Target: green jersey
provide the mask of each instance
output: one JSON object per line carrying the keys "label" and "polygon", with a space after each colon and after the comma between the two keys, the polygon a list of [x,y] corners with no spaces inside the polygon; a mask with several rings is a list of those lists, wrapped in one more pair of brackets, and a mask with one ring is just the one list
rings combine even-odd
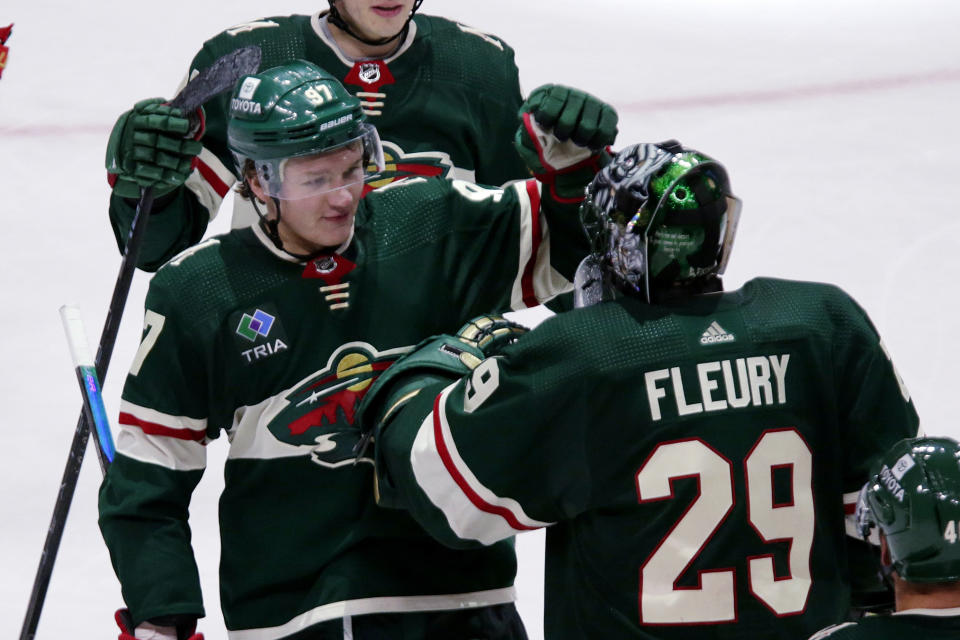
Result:
{"label": "green jersey", "polygon": [[710,294],[657,305],[627,297],[552,317],[452,386],[436,383],[410,401],[377,438],[380,492],[407,507],[432,534],[450,545],[493,544],[525,530],[546,526],[545,627],[547,638],[637,638],[648,639],[763,638],[797,639],[845,618],[851,601],[844,529],[873,460],[902,438],[917,435],[919,418],[868,317],[844,292],[827,285],[755,278],[736,292]]}
{"label": "green jersey", "polygon": [[948,609],[914,609],[894,613],[888,616],[869,616],[855,623],[851,622],[831,626],[812,636],[809,640],[901,640],[905,638],[913,638],[919,640],[954,640],[960,637],[960,608]]}
{"label": "green jersey", "polygon": [[280,638],[317,623],[347,615],[462,609],[512,601],[516,565],[511,541],[472,551],[451,551],[433,540],[405,513],[377,508],[374,502],[372,459],[354,460],[359,430],[353,426],[356,405],[382,370],[426,335],[453,330],[482,311],[532,306],[557,294],[586,250],[585,240],[571,237],[575,207],[540,200],[536,181],[516,182],[505,189],[485,189],[466,182],[414,178],[371,193],[361,201],[353,237],[339,250],[304,263],[278,251],[257,225],[212,238],[176,256],[157,272],[147,293],[144,338],[123,388],[116,457],[101,488],[99,521],[133,619],[203,612],[187,517],[189,499],[205,468],[205,445],[224,431],[231,442],[220,506],[221,550],[221,602],[228,630],[244,640]]}
{"label": "green jersey", "polygon": [[[396,51],[383,59],[352,60],[342,53],[328,32],[324,14],[268,17],[232,27],[207,41],[191,63],[191,76],[223,55],[246,45],[258,45],[262,51],[261,71],[298,58],[313,62],[333,75],[361,99],[369,121],[377,127],[385,151],[386,169],[370,187],[379,187],[408,176],[436,176],[494,185],[530,175],[512,145],[522,99],[513,50],[498,38],[444,18],[416,15],[407,36]],[[198,242],[236,179],[234,161],[227,147],[226,134],[230,96],[228,91],[205,104],[205,131],[197,167],[183,187],[162,200],[145,241],[140,265],[153,271],[176,252]],[[124,247],[136,204],[112,195],[109,215],[120,247]],[[248,201],[235,199],[234,227],[247,226],[257,219]]]}

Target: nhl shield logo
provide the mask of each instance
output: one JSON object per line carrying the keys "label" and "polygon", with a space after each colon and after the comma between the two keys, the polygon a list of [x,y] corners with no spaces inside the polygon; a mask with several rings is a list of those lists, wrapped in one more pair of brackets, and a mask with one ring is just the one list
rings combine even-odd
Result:
{"label": "nhl shield logo", "polygon": [[360,64],[358,72],[359,78],[364,82],[368,84],[375,84],[380,80],[381,74],[380,65],[375,62],[366,62]]}

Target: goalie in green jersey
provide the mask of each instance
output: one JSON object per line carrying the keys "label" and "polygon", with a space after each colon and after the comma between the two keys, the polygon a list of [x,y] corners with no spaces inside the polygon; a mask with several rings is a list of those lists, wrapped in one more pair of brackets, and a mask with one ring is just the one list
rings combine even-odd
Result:
{"label": "goalie in green jersey", "polygon": [[[229,28],[207,41],[192,60],[187,78],[211,65],[217,58],[245,46],[257,45],[262,52],[261,70],[297,59],[307,60],[328,71],[360,99],[360,107],[381,135],[385,162],[376,180],[365,185],[366,191],[412,176],[436,176],[495,186],[530,175],[510,143],[522,98],[513,50],[499,38],[449,19],[416,13],[423,0],[329,0],[329,10],[313,14],[265,17]],[[176,253],[199,242],[232,186],[239,183],[228,145],[229,95],[217,96],[203,105],[205,127],[192,131],[181,111],[167,108],[160,97],[141,101],[118,119],[108,145],[106,164],[112,189],[109,216],[120,250],[124,250],[141,187],[153,187],[156,198],[153,215],[137,264],[152,272]],[[234,198],[233,228],[252,225],[257,218],[246,199]]]}
{"label": "goalie in green jersey", "polygon": [[960,496],[960,444],[951,438],[930,437],[902,440],[884,455],[871,479],[863,486],[857,508],[857,518],[864,536],[879,542],[886,576],[892,581],[896,599],[896,612],[889,616],[870,616],[859,621],[835,625],[812,636],[810,640],[893,640],[909,637],[927,640],[946,640],[960,637]]}
{"label": "goalie in green jersey", "polygon": [[593,180],[581,209],[582,224],[593,249],[575,274],[577,309],[552,317],[522,336],[500,319],[485,318],[453,335],[439,335],[392,365],[365,396],[359,414],[375,450],[379,505],[405,510],[439,540],[456,549],[491,545],[523,531],[546,527],[544,626],[549,640],[595,638],[690,640],[737,638],[795,640],[840,620],[874,594],[876,569],[852,519],[857,496],[875,460],[897,440],[916,435],[920,424],[909,395],[866,313],[843,290],[824,284],[755,277],[738,290],[724,292],[721,278],[734,242],[740,208],[725,167],[709,156],[671,141],[626,147]]}
{"label": "goalie in green jersey", "polygon": [[573,273],[588,249],[576,216],[587,183],[610,158],[605,148],[614,142],[617,118],[613,108],[578,90],[552,85],[537,88],[522,107],[524,125],[515,131],[518,150],[538,177],[494,189],[455,179],[411,177],[363,195],[365,186],[385,169],[383,144],[358,100],[331,75],[308,61],[294,61],[242,79],[232,94],[226,134],[243,190],[260,217],[255,225],[212,238],[177,255],[155,273],[146,296],[143,339],[123,388],[116,455],[100,490],[100,524],[127,606],[117,614],[123,638],[191,636],[204,611],[188,520],[189,499],[206,466],[206,444],[225,432],[230,440],[220,507],[220,602],[229,635],[237,640],[391,639],[412,640],[525,639],[525,632],[514,604],[516,560],[511,540],[474,550],[450,550],[432,539],[405,513],[375,507],[371,458],[354,454],[362,435],[354,423],[357,407],[375,379],[400,356],[428,335],[452,331],[477,313],[538,305],[570,289]]}

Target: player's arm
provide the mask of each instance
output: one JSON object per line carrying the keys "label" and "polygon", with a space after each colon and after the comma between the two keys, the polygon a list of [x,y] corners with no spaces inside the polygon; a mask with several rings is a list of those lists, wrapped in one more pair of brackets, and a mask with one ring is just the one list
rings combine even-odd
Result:
{"label": "player's arm", "polygon": [[447,278],[454,308],[463,309],[465,317],[493,310],[533,307],[569,290],[576,267],[590,249],[578,217],[584,189],[609,158],[605,148],[616,134],[616,115],[612,108],[594,97],[574,89],[548,85],[535,90],[524,106],[524,124],[519,127],[514,140],[537,179],[515,182],[500,188],[490,188],[455,180],[441,187],[422,184],[423,192],[442,190],[446,193],[443,205],[445,233],[442,243],[443,263],[438,268]]}
{"label": "player's arm", "polygon": [[143,337],[123,389],[117,438],[117,454],[104,479],[99,496],[99,524],[134,627],[148,620],[164,622],[195,619],[204,615],[198,573],[189,537],[188,508],[190,497],[205,468],[205,444],[207,437],[204,394],[207,387],[204,360],[194,345],[190,331],[175,307],[176,296],[158,285],[155,277],[147,297]]}
{"label": "player's arm", "polygon": [[[534,332],[501,349],[497,346],[459,356],[459,366],[451,355],[463,347],[449,336],[430,340],[389,368],[366,396],[360,410],[363,429],[373,429],[379,502],[382,506],[406,509],[433,537],[450,546],[486,545],[575,515],[587,507],[591,489],[582,431],[588,409],[577,404],[582,395],[574,393],[569,380],[564,382],[562,357],[544,358],[545,342],[536,339]],[[534,381],[558,383],[542,393],[530,394]]]}
{"label": "player's arm", "polygon": [[838,370],[834,373],[841,386],[839,400],[844,440],[844,503],[853,608],[852,616],[857,617],[864,612],[892,610],[893,595],[889,585],[881,578],[878,549],[862,539],[856,523],[854,511],[860,489],[867,480],[874,462],[900,439],[917,436],[920,430],[919,419],[908,390],[895,368],[889,353],[866,314],[853,300],[846,298],[843,303],[851,329],[850,339],[838,347]]}
{"label": "player's arm", "polygon": [[515,147],[540,186],[540,211],[549,228],[551,236],[551,263],[568,281],[589,249],[579,215],[579,209],[585,195],[585,190],[595,176],[610,160],[609,147],[616,139],[618,115],[612,106],[585,92],[569,87],[548,84],[535,89],[523,104],[519,115],[521,122],[515,134]]}
{"label": "player's arm", "polygon": [[123,253],[142,188],[152,188],[155,197],[150,223],[137,265],[147,270],[155,270],[173,253],[199,239],[206,227],[199,228],[186,224],[182,218],[191,208],[190,195],[182,186],[190,175],[200,150],[203,120],[202,113],[188,114],[168,105],[163,98],[141,100],[117,119],[108,142],[105,162],[111,187],[109,215],[119,249]]}
{"label": "player's arm", "polygon": [[489,74],[500,79],[501,87],[496,91],[488,91],[477,97],[481,116],[478,134],[480,142],[474,162],[476,183],[481,184],[500,185],[512,180],[523,179],[530,177],[529,170],[515,149],[509,142],[517,129],[523,98],[519,80],[519,73],[515,63],[513,50],[498,38],[493,38],[504,50],[494,50],[497,45],[491,44],[486,45],[492,50],[491,61],[498,66],[499,73],[493,71]]}
{"label": "player's arm", "polygon": [[856,504],[856,496],[865,481],[875,461],[899,440],[917,436],[920,431],[919,419],[909,391],[896,369],[889,352],[864,311],[848,298],[848,322],[851,327],[849,340],[837,347],[837,369],[834,374],[840,384],[839,403],[844,441],[845,469],[844,487],[845,503],[852,506]]}
{"label": "player's arm", "polygon": [[[155,199],[137,266],[146,271],[154,271],[176,254],[200,241],[228,191],[236,181],[226,145],[226,97],[218,96],[207,102],[195,116],[167,106],[162,98],[143,100],[119,117],[113,128],[107,147],[106,166],[111,187],[109,217],[120,252],[124,252],[142,188],[152,187]],[[193,59],[190,72],[184,82],[228,50],[216,46],[219,40],[213,39]]]}

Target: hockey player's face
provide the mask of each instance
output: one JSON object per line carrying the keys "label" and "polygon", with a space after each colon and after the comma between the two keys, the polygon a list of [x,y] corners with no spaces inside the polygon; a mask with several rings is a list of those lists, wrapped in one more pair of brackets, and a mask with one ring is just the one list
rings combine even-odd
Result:
{"label": "hockey player's face", "polygon": [[337,7],[345,21],[362,36],[372,39],[388,38],[397,34],[402,28],[414,4],[414,0],[338,0]]}
{"label": "hockey player's face", "polygon": [[[309,195],[292,199],[280,198],[281,213],[278,231],[285,249],[293,253],[312,253],[322,248],[339,246],[349,238],[352,229],[354,218],[363,189],[363,158],[361,145],[356,144],[325,154],[290,159],[283,168],[283,192],[292,191],[322,183],[327,190],[305,190]],[[275,216],[275,205],[271,200],[268,206]],[[290,193],[291,197],[300,194]]]}

